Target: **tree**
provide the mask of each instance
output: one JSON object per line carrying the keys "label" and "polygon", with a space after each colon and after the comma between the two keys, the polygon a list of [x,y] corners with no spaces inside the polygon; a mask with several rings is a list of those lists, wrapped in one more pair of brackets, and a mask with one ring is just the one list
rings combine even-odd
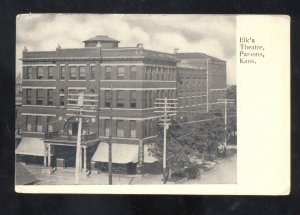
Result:
{"label": "tree", "polygon": [[[191,165],[190,157],[196,155],[204,160],[209,159],[213,159],[216,149],[217,145],[224,140],[225,136],[224,125],[224,121],[222,117],[222,113],[216,112],[217,113],[200,114],[196,114],[193,121],[188,121],[186,117],[179,118],[172,120],[169,128],[167,134],[167,165],[171,170],[176,172],[181,171]],[[158,135],[154,144],[150,146],[150,152],[160,161],[162,161],[163,153],[163,129],[158,125]]]}
{"label": "tree", "polygon": [[236,85],[232,85],[227,88],[227,98],[230,99],[234,99],[235,103],[228,106],[228,111],[227,111],[229,118],[228,116],[227,125],[227,131],[229,138],[229,143],[236,144],[237,139],[236,135],[237,129],[236,114]]}

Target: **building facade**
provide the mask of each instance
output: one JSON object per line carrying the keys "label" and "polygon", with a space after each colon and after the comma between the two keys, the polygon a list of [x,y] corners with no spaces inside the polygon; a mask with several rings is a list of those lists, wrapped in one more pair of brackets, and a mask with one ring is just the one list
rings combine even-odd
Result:
{"label": "building facade", "polygon": [[[23,68],[21,126],[23,145],[16,149],[16,154],[28,156],[39,156],[44,157],[44,166],[59,165],[66,166],[68,159],[71,166],[74,160],[78,122],[78,118],[69,116],[70,111],[68,98],[72,95],[82,92],[93,96],[98,101],[94,104],[97,108],[91,117],[84,119],[83,140],[83,168],[93,168],[95,164],[100,163],[104,164],[108,162],[108,155],[107,139],[111,132],[112,137],[113,163],[120,164],[125,164],[131,168],[139,167],[146,163],[152,163],[156,160],[149,155],[146,145],[156,137],[156,129],[160,115],[154,112],[154,103],[156,98],[178,98],[179,111],[197,110],[208,111],[208,103],[212,103],[225,94],[215,94],[215,92],[224,92],[220,88],[226,88],[226,62],[202,55],[193,56],[193,62],[187,53],[164,53],[146,49],[140,43],[135,47],[118,47],[119,41],[106,36],[97,36],[84,41],[84,48],[70,49],[63,49],[58,45],[55,51],[30,52],[25,48],[23,52]],[[25,147],[35,140],[40,145],[40,149],[32,149],[37,146]]]}

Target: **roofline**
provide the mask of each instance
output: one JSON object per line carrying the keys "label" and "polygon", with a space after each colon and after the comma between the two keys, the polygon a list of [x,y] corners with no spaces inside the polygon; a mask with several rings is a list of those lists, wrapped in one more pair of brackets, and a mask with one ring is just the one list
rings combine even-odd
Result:
{"label": "roofline", "polygon": [[91,39],[87,40],[81,41],[85,43],[88,42],[98,42],[96,41],[101,42],[113,42],[120,43],[120,41],[116,40],[98,40],[94,39],[90,40]]}

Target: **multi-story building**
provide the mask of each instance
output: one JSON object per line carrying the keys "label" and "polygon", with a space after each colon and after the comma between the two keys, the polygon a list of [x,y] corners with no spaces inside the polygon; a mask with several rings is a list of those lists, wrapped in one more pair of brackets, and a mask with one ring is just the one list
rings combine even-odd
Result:
{"label": "multi-story building", "polygon": [[[38,156],[45,166],[74,166],[75,158],[76,138],[78,126],[78,117],[70,117],[68,109],[68,97],[79,92],[84,92],[94,96],[97,101],[97,111],[92,113],[93,117],[84,119],[82,143],[83,157],[83,169],[94,167],[95,162],[101,164],[100,168],[104,169],[108,161],[108,148],[107,139],[111,131],[112,137],[112,160],[114,164],[120,164],[128,168],[128,171],[135,170],[136,165],[141,166],[145,163],[151,163],[156,160],[147,153],[146,143],[151,143],[156,135],[156,131],[159,115],[154,112],[154,102],[156,98],[178,98],[180,110],[206,110],[207,104],[207,69],[214,68],[214,63],[209,63],[209,67],[191,63],[187,57],[188,53],[169,54],[146,49],[140,43],[135,47],[118,47],[119,41],[105,36],[97,36],[83,42],[86,47],[74,49],[63,49],[58,45],[55,51],[30,52],[25,48],[23,52],[23,99],[21,119],[22,140],[15,153],[27,156]],[[223,80],[210,82],[209,92]],[[226,86],[226,72],[222,70],[222,74],[225,78],[225,83],[220,84],[220,88]],[[213,70],[212,74],[208,73],[209,80],[214,79]],[[206,61],[213,62],[213,57],[208,57]],[[200,62],[204,61],[200,56],[195,56]]]}
{"label": "multi-story building", "polygon": [[[176,53],[176,57],[181,61],[177,65],[188,66],[198,68],[198,70],[202,71],[202,85],[201,83],[202,90],[207,95],[202,95],[206,97],[207,111],[217,108],[218,104],[217,103],[218,99],[222,99],[226,98],[227,85],[226,78],[226,61],[207,55],[203,53]],[[193,78],[191,78],[192,86],[193,84]],[[186,84],[189,86],[191,84]]]}

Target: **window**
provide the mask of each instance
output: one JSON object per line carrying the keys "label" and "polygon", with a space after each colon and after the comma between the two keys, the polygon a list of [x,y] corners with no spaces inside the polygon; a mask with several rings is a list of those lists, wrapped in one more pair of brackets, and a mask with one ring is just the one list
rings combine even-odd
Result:
{"label": "window", "polygon": [[42,105],[43,103],[43,93],[42,89],[37,89],[36,104],[38,105]]}
{"label": "window", "polygon": [[30,104],[28,105],[32,104],[33,92],[33,90],[31,89],[27,89],[26,92],[26,104]]}
{"label": "window", "polygon": [[43,132],[42,120],[42,116],[37,116],[36,119],[36,131],[39,132]]}
{"label": "window", "polygon": [[125,70],[124,72],[124,67],[117,67],[117,79],[120,80],[124,80]]}
{"label": "window", "polygon": [[166,77],[167,75],[166,80],[169,81],[170,79],[170,73],[172,69],[167,69]]}
{"label": "window", "polygon": [[49,89],[47,93],[47,104],[49,105],[53,105],[53,96],[54,90],[53,89]]}
{"label": "window", "polygon": [[136,78],[136,66],[131,66],[130,69],[130,80],[136,80],[137,76]]}
{"label": "window", "polygon": [[111,68],[112,67],[108,66],[106,67],[105,68],[105,79],[107,80],[111,80]]}
{"label": "window", "polygon": [[70,67],[70,79],[74,80],[77,79],[77,74],[76,67]]}
{"label": "window", "polygon": [[130,121],[130,137],[132,138],[136,138],[136,121]]}
{"label": "window", "polygon": [[95,80],[95,66],[91,66],[91,73],[90,78],[91,80]]}
{"label": "window", "polygon": [[161,68],[160,73],[160,80],[164,80],[164,74],[166,71],[166,69],[165,68]]}
{"label": "window", "polygon": [[144,138],[148,137],[147,129],[148,131],[147,126],[147,120],[145,120],[143,124],[144,137],[146,137]]}
{"label": "window", "polygon": [[145,107],[146,109],[148,106],[148,91],[145,91],[144,101]]}
{"label": "window", "polygon": [[54,118],[52,117],[47,117],[47,132],[50,133],[48,132],[53,132],[53,126]]}
{"label": "window", "polygon": [[54,77],[54,67],[52,66],[50,67],[48,67],[48,79],[53,79]]}
{"label": "window", "polygon": [[160,92],[160,98],[165,98],[164,93],[164,91],[162,89]]}
{"label": "window", "polygon": [[32,123],[31,125],[32,121],[32,117],[30,116],[26,116],[26,131],[30,131],[28,132],[32,131]]}
{"label": "window", "polygon": [[148,96],[149,103],[149,107],[152,107],[153,106],[152,99],[152,91],[149,91]]}
{"label": "window", "polygon": [[157,68],[156,75],[156,80],[159,80],[159,74],[160,68]]}
{"label": "window", "polygon": [[147,122],[147,126],[148,132],[147,130],[148,136],[150,136],[152,135],[152,120],[148,120]]}
{"label": "window", "polygon": [[26,78],[29,79],[33,79],[33,76],[32,67],[28,67],[27,70],[27,74]]}
{"label": "window", "polygon": [[105,107],[111,107],[112,93],[110,90],[105,90]]}
{"label": "window", "polygon": [[65,97],[64,96],[60,96],[60,106],[64,106],[65,104]]}
{"label": "window", "polygon": [[116,122],[117,126],[116,124],[117,130],[117,137],[124,137],[124,121],[122,120],[117,120],[117,124]]}
{"label": "window", "polygon": [[60,79],[63,79],[61,80],[65,79],[65,66],[61,66],[61,70]]}
{"label": "window", "polygon": [[81,80],[85,80],[86,78],[86,68],[84,67],[79,67],[79,79]]}
{"label": "window", "polygon": [[60,89],[60,94],[64,94],[65,92],[63,88]]}
{"label": "window", "polygon": [[130,108],[136,108],[136,91],[130,91]]}
{"label": "window", "polygon": [[124,96],[124,91],[119,91],[121,90],[117,91],[117,101],[115,102],[117,102],[116,106],[118,107],[116,108],[124,108],[124,100],[125,94]]}
{"label": "window", "polygon": [[109,119],[105,119],[104,121],[104,125],[105,129],[104,132],[104,136],[109,136],[110,134],[110,120]]}
{"label": "window", "polygon": [[43,67],[37,67],[37,79],[42,79],[44,75]]}

